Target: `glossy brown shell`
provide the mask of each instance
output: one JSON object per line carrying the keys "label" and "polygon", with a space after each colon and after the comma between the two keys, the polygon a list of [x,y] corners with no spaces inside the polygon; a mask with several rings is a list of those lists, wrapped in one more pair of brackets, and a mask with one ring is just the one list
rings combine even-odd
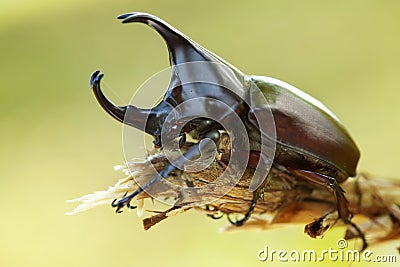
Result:
{"label": "glossy brown shell", "polygon": [[290,85],[279,80],[267,77],[256,76],[252,76],[252,79],[261,90],[267,99],[274,116],[278,143],[284,151],[289,151],[292,153],[282,153],[285,162],[289,165],[291,160],[296,161],[297,159],[290,156],[296,154],[303,158],[302,156],[315,159],[316,165],[320,165],[321,161],[335,168],[345,176],[355,176],[357,164],[359,160],[360,154],[358,147],[342,124],[331,111],[326,108],[322,103],[300,90]]}

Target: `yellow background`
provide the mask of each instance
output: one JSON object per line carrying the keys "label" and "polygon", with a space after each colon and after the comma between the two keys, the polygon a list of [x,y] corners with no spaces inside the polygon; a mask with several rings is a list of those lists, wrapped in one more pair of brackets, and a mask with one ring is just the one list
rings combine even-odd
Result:
{"label": "yellow background", "polygon": [[[359,168],[386,177],[399,177],[400,118],[400,1],[394,1],[238,1],[113,1],[97,0],[49,1],[1,0],[0,5],[0,160],[1,164],[0,193],[0,266],[260,266],[272,263],[257,261],[257,251],[268,245],[270,249],[313,249],[336,248],[335,242],[342,233],[342,228],[329,232],[323,240],[311,240],[302,233],[302,226],[266,232],[217,233],[217,229],[227,223],[225,219],[214,221],[194,211],[174,217],[145,232],[135,213],[115,214],[111,207],[103,207],[70,217],[63,214],[75,206],[64,201],[107,187],[123,176],[111,167],[124,161],[121,140],[121,125],[101,110],[89,88],[89,75],[98,68],[106,72],[104,92],[119,104],[127,103],[135,90],[151,75],[168,66],[167,51],[160,37],[148,27],[136,24],[122,25],[114,17],[133,10],[153,13],[170,23],[200,44],[220,55],[246,73],[275,77],[294,85],[322,101],[343,121],[363,152]],[[395,254],[398,240],[387,245],[370,248],[377,254]],[[376,264],[376,266],[392,266],[396,264]],[[144,156],[139,148],[137,157]],[[298,263],[301,267],[314,264]],[[340,267],[344,263],[332,263]]]}

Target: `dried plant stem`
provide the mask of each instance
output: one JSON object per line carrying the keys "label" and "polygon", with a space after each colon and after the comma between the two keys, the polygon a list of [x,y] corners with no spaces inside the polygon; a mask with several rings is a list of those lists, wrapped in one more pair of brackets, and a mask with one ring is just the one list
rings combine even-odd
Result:
{"label": "dried plant stem", "polygon": [[[269,229],[296,224],[306,224],[304,231],[312,237],[322,236],[332,226],[339,223],[332,192],[324,188],[320,188],[301,180],[295,179],[273,168],[270,173],[271,178],[256,206],[252,217],[244,226],[240,227],[241,230],[250,228]],[[379,179],[361,172],[356,178],[350,178],[341,184],[346,193],[350,209],[354,216],[357,224],[364,233],[369,244],[400,237],[400,181]],[[159,212],[143,220],[143,225],[146,230],[163,220],[176,214],[191,209],[199,210],[213,217],[218,217],[224,214],[245,214],[249,208],[253,194],[248,189],[253,173],[253,169],[247,168],[238,183],[224,195],[219,191],[225,189],[216,187],[210,192],[194,191],[190,194],[182,195],[177,188],[158,186],[136,196],[139,204],[138,215],[143,213],[143,199],[150,198],[164,199],[166,198],[174,200],[171,208]],[[134,162],[118,167],[130,176],[121,180],[107,190],[98,192],[71,201],[82,202],[71,214],[82,211],[95,206],[111,203],[113,199],[122,197],[126,192],[130,193],[137,189],[139,184],[144,185],[154,175],[154,168],[159,172],[169,163],[161,151],[155,151],[147,160],[140,162]],[[207,168],[197,173],[190,173],[174,172],[167,178],[172,184],[181,185],[183,181],[189,181],[196,189],[211,183],[227,169],[216,161]],[[357,236],[349,226],[345,238],[350,239]],[[235,226],[229,225],[222,230],[227,231],[240,229]],[[316,217],[315,221],[309,220]],[[213,198],[217,199],[209,203]]]}

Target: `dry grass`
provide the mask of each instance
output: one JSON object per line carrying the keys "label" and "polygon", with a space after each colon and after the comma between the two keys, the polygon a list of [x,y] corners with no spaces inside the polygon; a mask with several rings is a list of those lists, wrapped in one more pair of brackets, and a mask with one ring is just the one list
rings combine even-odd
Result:
{"label": "dry grass", "polygon": [[[190,173],[174,172],[167,178],[171,184],[162,183],[154,186],[137,196],[138,214],[140,218],[144,211],[150,212],[150,216],[143,219],[143,226],[146,230],[165,219],[182,212],[192,209],[205,213],[211,217],[219,217],[225,214],[243,214],[247,212],[253,195],[248,189],[254,171],[248,167],[238,183],[224,195],[224,190],[228,190],[222,186],[217,186],[210,190],[205,190],[203,186],[211,183],[226,170],[216,161],[207,168],[197,173]],[[273,168],[270,174],[272,178],[258,202],[251,218],[244,226],[240,227],[229,225],[220,230],[225,231],[246,230],[255,228],[264,230],[280,228],[296,224],[305,224],[305,232],[312,237],[322,237],[327,230],[336,225],[341,223],[335,210],[333,194],[327,190],[289,176],[282,173]],[[382,180],[366,174],[360,174],[355,178],[350,178],[342,184],[349,202],[350,209],[355,216],[354,220],[363,232],[369,244],[376,243],[398,238],[400,233],[400,182],[392,180]],[[115,199],[119,199],[125,194],[134,192],[141,185],[145,184],[154,174],[154,167],[158,172],[169,163],[161,151],[155,150],[146,160],[139,162],[132,162],[124,166],[117,166],[116,170],[122,170],[128,176],[106,190],[93,193],[70,201],[82,203],[68,214],[73,214],[104,204],[108,205]],[[167,200],[173,205],[163,211],[145,210],[144,202],[145,198]],[[345,238],[350,239],[357,237],[352,227],[348,226]],[[194,185],[193,190],[180,190],[187,181]]]}

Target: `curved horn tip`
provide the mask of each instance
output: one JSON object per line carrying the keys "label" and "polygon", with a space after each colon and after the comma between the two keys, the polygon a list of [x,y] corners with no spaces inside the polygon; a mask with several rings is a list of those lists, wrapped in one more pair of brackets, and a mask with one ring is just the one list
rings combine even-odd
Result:
{"label": "curved horn tip", "polygon": [[135,13],[127,13],[125,14],[120,15],[116,18],[119,19],[124,19],[134,14]]}
{"label": "curved horn tip", "polygon": [[123,20],[122,23],[139,22],[144,22],[139,19],[144,19],[145,21],[150,20],[158,20],[158,18],[148,13],[138,12],[132,12],[134,13],[129,13],[118,16],[118,19],[122,19]]}
{"label": "curved horn tip", "polygon": [[104,74],[97,70],[92,74],[90,81],[90,84],[94,94],[98,102],[103,109],[109,114],[116,119],[121,122],[123,122],[126,110],[126,107],[121,107],[114,104],[105,96],[101,90],[100,85],[100,81],[104,75]]}
{"label": "curved horn tip", "polygon": [[90,88],[91,86],[93,90],[94,88],[93,89],[94,84],[98,84],[104,75],[103,73],[102,73],[98,70],[97,70],[91,75],[90,82]]}

